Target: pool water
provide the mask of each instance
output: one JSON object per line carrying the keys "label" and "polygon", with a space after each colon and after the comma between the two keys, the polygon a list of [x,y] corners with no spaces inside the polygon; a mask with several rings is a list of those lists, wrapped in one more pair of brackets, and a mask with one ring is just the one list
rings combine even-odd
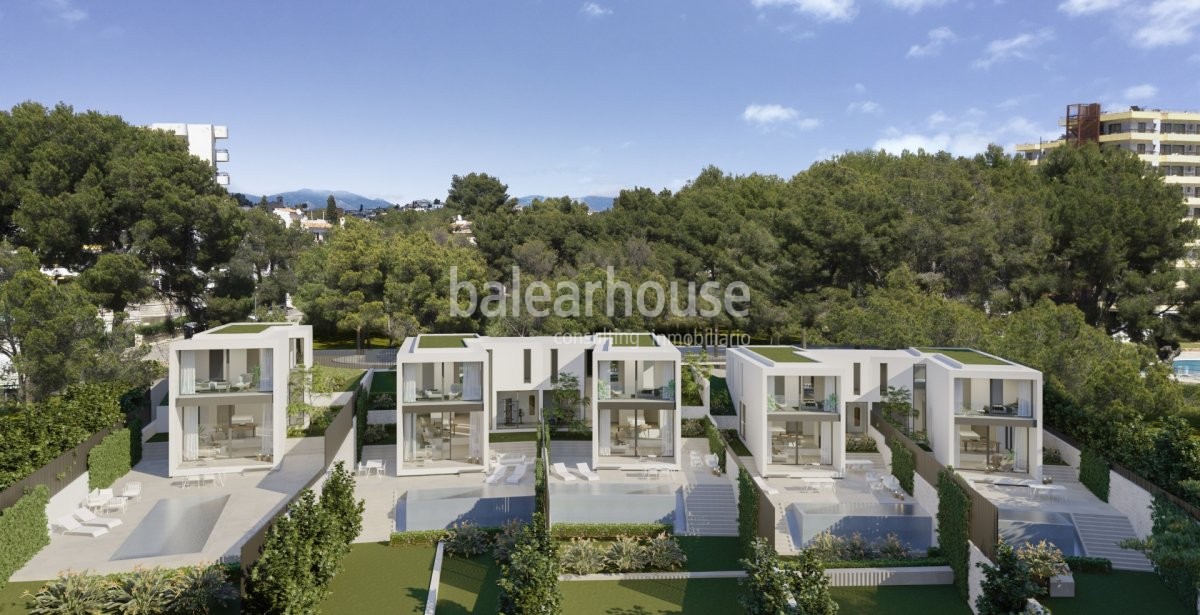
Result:
{"label": "pool water", "polygon": [[217,496],[195,496],[165,499],[158,502],[112,556],[111,561],[160,556],[194,553],[202,551],[229,499],[229,495]]}
{"label": "pool water", "polygon": [[512,519],[530,521],[534,510],[534,499],[527,488],[464,487],[457,488],[412,489],[400,497],[395,514],[397,531],[444,529],[462,522],[488,527],[500,526]]}
{"label": "pool water", "polygon": [[1195,376],[1200,376],[1200,360],[1194,360],[1190,359],[1182,360],[1176,359],[1172,364],[1173,371],[1176,375]]}
{"label": "pool water", "polygon": [[793,544],[804,547],[818,535],[825,532],[847,539],[857,533],[869,542],[883,542],[889,534],[894,533],[913,550],[924,551],[932,545],[933,533],[933,520],[919,505],[912,503],[840,503],[836,504],[790,504],[787,509],[787,518]]}
{"label": "pool water", "polygon": [[678,485],[644,483],[550,483],[551,518],[555,522],[586,523],[649,523],[658,522],[671,524],[683,516],[675,514],[681,505],[682,498]]}
{"label": "pool water", "polygon": [[1060,549],[1065,556],[1085,555],[1080,539],[1071,518],[1066,514],[1054,512],[1027,510],[1018,511],[1012,510],[1001,510],[999,514],[998,527],[1000,537],[1008,544],[1018,547],[1028,542],[1035,544],[1045,539]]}

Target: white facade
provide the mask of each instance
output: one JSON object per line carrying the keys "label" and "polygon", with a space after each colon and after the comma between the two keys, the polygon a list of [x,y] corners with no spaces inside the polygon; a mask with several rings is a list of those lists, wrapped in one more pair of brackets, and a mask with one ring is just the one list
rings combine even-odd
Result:
{"label": "white facade", "polygon": [[[679,450],[679,402],[674,383],[679,382],[680,353],[665,337],[640,334],[641,339],[653,340],[653,346],[624,347],[603,335],[572,337],[480,337],[472,335],[423,335],[406,339],[399,349],[397,361],[397,472],[401,474],[431,474],[481,471],[491,468],[490,433],[534,432],[549,410],[556,408],[555,391],[561,378],[573,377],[579,386],[579,403],[573,416],[555,417],[560,425],[579,424],[592,428],[592,468],[617,467],[638,458],[658,458],[677,465],[674,452]],[[629,393],[613,395],[612,382],[624,383],[628,377]]]}
{"label": "white facade", "polygon": [[760,475],[789,475],[800,470],[799,466],[824,466],[839,472],[844,471],[846,439],[867,433],[870,409],[886,399],[889,388],[907,392],[913,416],[903,417],[909,431],[925,435],[937,461],[956,468],[1005,471],[1041,477],[1042,373],[980,352],[963,349],[862,350],[852,349],[805,349],[777,346],[731,348],[727,353],[727,381],[739,418],[739,430]]}
{"label": "white facade", "polygon": [[189,153],[204,160],[214,167],[218,183],[224,186],[229,184],[229,175],[219,171],[219,163],[228,162],[229,158],[228,151],[217,147],[217,140],[228,138],[228,126],[207,124],[161,123],[153,123],[148,128],[166,131],[186,139]]}
{"label": "white facade", "polygon": [[193,338],[171,342],[169,351],[168,392],[169,476],[179,476],[273,468],[280,463],[286,437],[289,376],[292,369],[312,366],[312,330],[310,326],[291,323],[238,323],[195,334]]}

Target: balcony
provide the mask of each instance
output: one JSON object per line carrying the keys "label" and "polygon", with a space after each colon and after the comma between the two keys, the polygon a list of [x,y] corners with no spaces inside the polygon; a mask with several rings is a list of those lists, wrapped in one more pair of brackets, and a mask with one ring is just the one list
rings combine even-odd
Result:
{"label": "balcony", "polygon": [[676,397],[675,371],[677,365],[672,361],[637,361],[615,360],[599,362],[598,370],[601,375],[597,383],[597,399],[602,402],[640,401],[673,402]]}
{"label": "balcony", "polygon": [[1027,400],[1020,400],[1004,404],[986,404],[978,408],[961,407],[956,410],[956,416],[983,418],[1032,418],[1032,404]]}
{"label": "balcony", "polygon": [[218,185],[224,186],[228,186],[230,183],[229,173],[217,173],[215,178]]}
{"label": "balcony", "polygon": [[229,162],[229,154],[228,150],[224,149],[217,149],[215,152],[215,162]]}
{"label": "balcony", "polygon": [[481,404],[483,399],[482,373],[482,362],[438,362],[434,363],[404,364],[401,382],[402,401],[405,405],[434,403]]}
{"label": "balcony", "polygon": [[820,400],[810,398],[798,399],[789,399],[781,397],[775,397],[768,400],[767,406],[768,412],[773,414],[782,413],[824,413],[837,414],[839,410],[836,400],[832,398]]}

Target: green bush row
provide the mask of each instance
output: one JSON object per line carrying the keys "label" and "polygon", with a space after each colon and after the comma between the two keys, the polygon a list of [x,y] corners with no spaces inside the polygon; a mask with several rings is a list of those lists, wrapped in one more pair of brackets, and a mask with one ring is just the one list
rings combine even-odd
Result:
{"label": "green bush row", "polygon": [[744,557],[750,557],[753,551],[754,541],[757,537],[759,509],[759,491],[750,474],[744,468],[739,468],[738,477],[738,534]]}
{"label": "green bush row", "polygon": [[370,403],[366,387],[362,385],[362,381],[360,381],[355,400],[355,425],[356,461],[362,461],[362,448],[367,443],[368,415]]}
{"label": "green bush row", "polygon": [[88,457],[89,487],[91,489],[111,487],[114,482],[129,472],[132,468],[131,433],[128,427],[112,432],[90,451]]}
{"label": "green bush row", "polygon": [[970,570],[969,561],[969,530],[970,500],[964,489],[960,484],[952,469],[944,468],[939,472],[937,487],[938,497],[937,532],[940,551],[944,556],[954,573],[954,583],[964,601],[969,599],[968,580]]}
{"label": "green bush row", "polygon": [[1067,564],[1073,572],[1088,573],[1101,573],[1106,574],[1112,572],[1112,562],[1106,558],[1082,556],[1065,556],[1065,560]]}
{"label": "green bush row", "polygon": [[38,485],[14,504],[0,513],[0,589],[3,589],[12,574],[21,568],[49,542],[48,521],[46,514],[46,507],[49,501],[49,489],[44,485]]}
{"label": "green bush row", "polygon": [[601,542],[588,539],[574,539],[560,548],[560,561],[564,572],[571,574],[593,574],[607,571],[617,573],[631,572],[670,571],[679,570],[686,564],[687,558],[675,537],[663,533],[649,538],[620,537],[611,542]]}
{"label": "green bush row", "polygon": [[911,495],[914,489],[915,461],[914,454],[898,438],[891,438],[886,441],[892,453],[892,473],[898,480],[902,488]]}
{"label": "green bush row", "polygon": [[506,527],[502,535],[506,539],[497,543],[498,550],[503,545],[506,553],[496,558],[501,564],[501,574],[497,582],[498,592],[496,611],[503,614],[562,613],[562,595],[558,587],[561,568],[558,552],[558,546],[547,531],[548,521],[536,512],[531,523],[519,526],[511,525]]}
{"label": "green bush row", "polygon": [[721,473],[724,474],[726,470],[726,445],[720,433],[710,418],[706,423],[705,428],[705,435],[708,440],[711,454],[717,455],[718,459],[718,466]]}
{"label": "green bush row", "polygon": [[1088,448],[1084,448],[1081,452],[1079,474],[1079,481],[1101,500],[1107,502],[1109,497],[1110,481],[1110,470],[1108,462],[1101,456]]}
{"label": "green bush row", "polygon": [[208,613],[221,610],[238,597],[235,582],[226,566],[218,564],[203,564],[175,569],[151,568],[139,568],[131,572],[108,575],[90,575],[78,572],[66,572],[56,579],[48,582],[28,599],[29,612],[38,615],[47,615],[63,613],[87,613],[91,615],[117,615],[133,613]]}
{"label": "green bush row", "polygon": [[626,536],[640,538],[648,538],[663,533],[671,534],[674,528],[668,524],[656,523],[555,523],[551,529],[551,536],[556,539],[568,539],[583,538],[605,540],[613,540],[621,536]]}
{"label": "green bush row", "polygon": [[1147,540],[1129,539],[1122,542],[1121,547],[1142,551],[1153,564],[1156,571],[1165,584],[1187,605],[1196,605],[1200,586],[1200,525],[1186,512],[1161,495],[1155,497],[1152,506],[1152,534]]}

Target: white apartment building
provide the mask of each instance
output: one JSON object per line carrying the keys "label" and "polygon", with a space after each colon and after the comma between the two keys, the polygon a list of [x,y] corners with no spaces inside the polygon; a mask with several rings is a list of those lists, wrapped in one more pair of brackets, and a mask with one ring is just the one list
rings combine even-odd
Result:
{"label": "white apartment building", "polygon": [[229,138],[227,126],[206,124],[162,123],[152,123],[149,128],[166,131],[186,139],[189,153],[204,160],[214,167],[217,181],[221,186],[229,186],[229,174],[219,171],[219,163],[229,162],[229,154],[227,149],[217,148],[217,140]]}
{"label": "white apartment building", "polygon": [[397,473],[403,475],[456,473],[491,470],[490,434],[535,430],[547,411],[556,408],[555,391],[563,377],[572,377],[577,384],[580,402],[573,417],[591,428],[591,468],[615,468],[649,457],[678,466],[676,451],[680,450],[680,402],[677,393],[682,355],[664,336],[614,333],[583,336],[499,337],[424,334],[404,340],[397,354]]}
{"label": "white apartment building", "polygon": [[168,476],[223,473],[273,468],[280,464],[286,436],[290,373],[294,369],[312,367],[312,326],[290,323],[233,323],[198,333],[191,338],[171,342],[169,349],[168,394]]}
{"label": "white apartment building", "polygon": [[727,350],[727,383],[740,420],[739,431],[761,476],[789,476],[813,465],[844,473],[847,436],[866,435],[870,422],[870,410],[885,400],[889,388],[907,390],[913,414],[904,418],[910,431],[924,435],[936,459],[945,465],[974,470],[995,470],[1041,478],[1042,420],[1042,373],[979,351],[964,349],[912,348],[899,350],[805,349],[788,346],[746,346]]}

